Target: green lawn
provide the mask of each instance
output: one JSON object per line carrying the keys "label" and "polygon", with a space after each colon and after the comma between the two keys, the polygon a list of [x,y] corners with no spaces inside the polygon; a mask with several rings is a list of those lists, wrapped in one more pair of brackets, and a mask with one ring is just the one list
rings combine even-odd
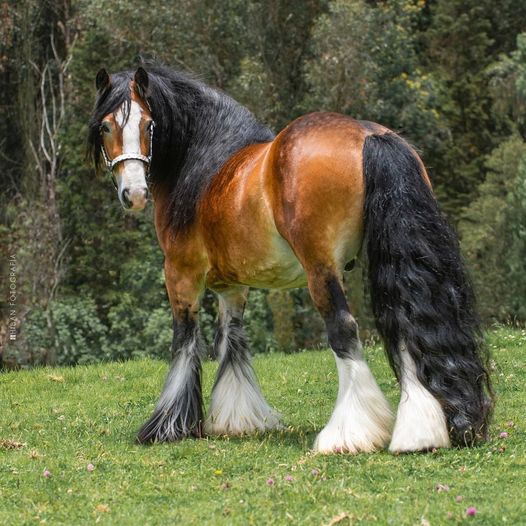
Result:
{"label": "green lawn", "polygon": [[[0,374],[0,524],[169,524],[391,524],[395,525],[480,524],[526,524],[526,330],[499,329],[488,336],[494,359],[494,380],[498,398],[490,442],[477,448],[394,457],[386,452],[357,455],[314,456],[308,451],[317,432],[330,416],[337,388],[337,376],[330,352],[306,352],[295,355],[275,355],[256,357],[255,364],[265,396],[282,413],[287,429],[261,436],[236,439],[187,440],[180,443],[145,447],[134,444],[134,433],[153,408],[168,365],[152,360]],[[380,348],[367,349],[370,364],[391,401],[395,404],[399,391]],[[204,364],[205,394],[209,395],[215,367],[213,363]],[[466,517],[466,509],[473,506],[478,511],[474,517]]]}

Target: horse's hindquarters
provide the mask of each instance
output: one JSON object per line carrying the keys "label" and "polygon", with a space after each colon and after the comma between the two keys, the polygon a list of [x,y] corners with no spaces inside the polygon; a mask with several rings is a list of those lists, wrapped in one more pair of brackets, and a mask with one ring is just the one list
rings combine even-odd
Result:
{"label": "horse's hindquarters", "polygon": [[295,121],[276,138],[273,148],[272,164],[272,196],[274,215],[278,231],[288,242],[304,268],[308,270],[317,266],[332,268],[336,273],[341,273],[346,263],[354,258],[360,250],[363,236],[364,183],[362,165],[362,148],[366,131],[357,121],[339,114],[320,113],[305,116]]}
{"label": "horse's hindquarters", "polygon": [[217,176],[201,202],[200,211],[202,230],[212,270],[209,274],[210,287],[215,282],[236,283],[265,288],[284,288],[305,286],[307,281],[305,270],[316,265],[329,266],[339,272],[360,250],[363,234],[364,189],[362,167],[362,145],[367,130],[356,121],[338,114],[312,114],[297,120],[282,132],[272,143],[252,145],[234,155]]}

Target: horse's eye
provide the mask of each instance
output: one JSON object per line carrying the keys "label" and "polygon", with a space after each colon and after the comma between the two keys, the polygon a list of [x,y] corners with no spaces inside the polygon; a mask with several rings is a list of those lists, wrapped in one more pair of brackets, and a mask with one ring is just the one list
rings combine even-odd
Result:
{"label": "horse's eye", "polygon": [[110,133],[111,131],[110,125],[106,122],[103,122],[100,127],[100,132],[103,133]]}
{"label": "horse's eye", "polygon": [[150,132],[152,131],[155,125],[155,122],[152,120],[151,120],[147,123],[146,128],[148,132]]}

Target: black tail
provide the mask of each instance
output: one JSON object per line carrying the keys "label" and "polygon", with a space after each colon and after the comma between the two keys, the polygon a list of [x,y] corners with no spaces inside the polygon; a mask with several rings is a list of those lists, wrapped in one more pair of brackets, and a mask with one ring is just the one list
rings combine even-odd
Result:
{"label": "black tail", "polygon": [[489,376],[485,364],[486,359],[472,288],[461,259],[457,238],[440,210],[430,187],[426,182],[424,168],[413,149],[400,137],[392,133],[371,135],[366,138],[363,150],[363,164],[366,183],[365,215],[367,248],[372,302],[377,327],[384,341],[391,365],[400,379],[400,345],[404,344],[416,365],[418,379],[442,405],[447,419],[451,441],[458,445],[471,445],[479,438],[486,438],[493,397]]}

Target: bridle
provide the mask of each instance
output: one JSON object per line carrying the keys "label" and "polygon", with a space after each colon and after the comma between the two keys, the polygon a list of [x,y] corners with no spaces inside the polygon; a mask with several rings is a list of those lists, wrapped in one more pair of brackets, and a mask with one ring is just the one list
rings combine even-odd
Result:
{"label": "bridle", "polygon": [[[148,185],[149,180],[153,146],[153,136],[155,123],[152,119],[149,126],[149,150],[148,155],[144,155],[139,152],[122,153],[113,159],[110,159],[105,149],[103,139],[101,142],[101,152],[115,189],[118,188],[113,170],[120,163],[127,160],[138,160],[142,162],[146,165],[146,181]],[[148,105],[150,110],[149,103]],[[102,136],[102,129],[101,134]]]}

